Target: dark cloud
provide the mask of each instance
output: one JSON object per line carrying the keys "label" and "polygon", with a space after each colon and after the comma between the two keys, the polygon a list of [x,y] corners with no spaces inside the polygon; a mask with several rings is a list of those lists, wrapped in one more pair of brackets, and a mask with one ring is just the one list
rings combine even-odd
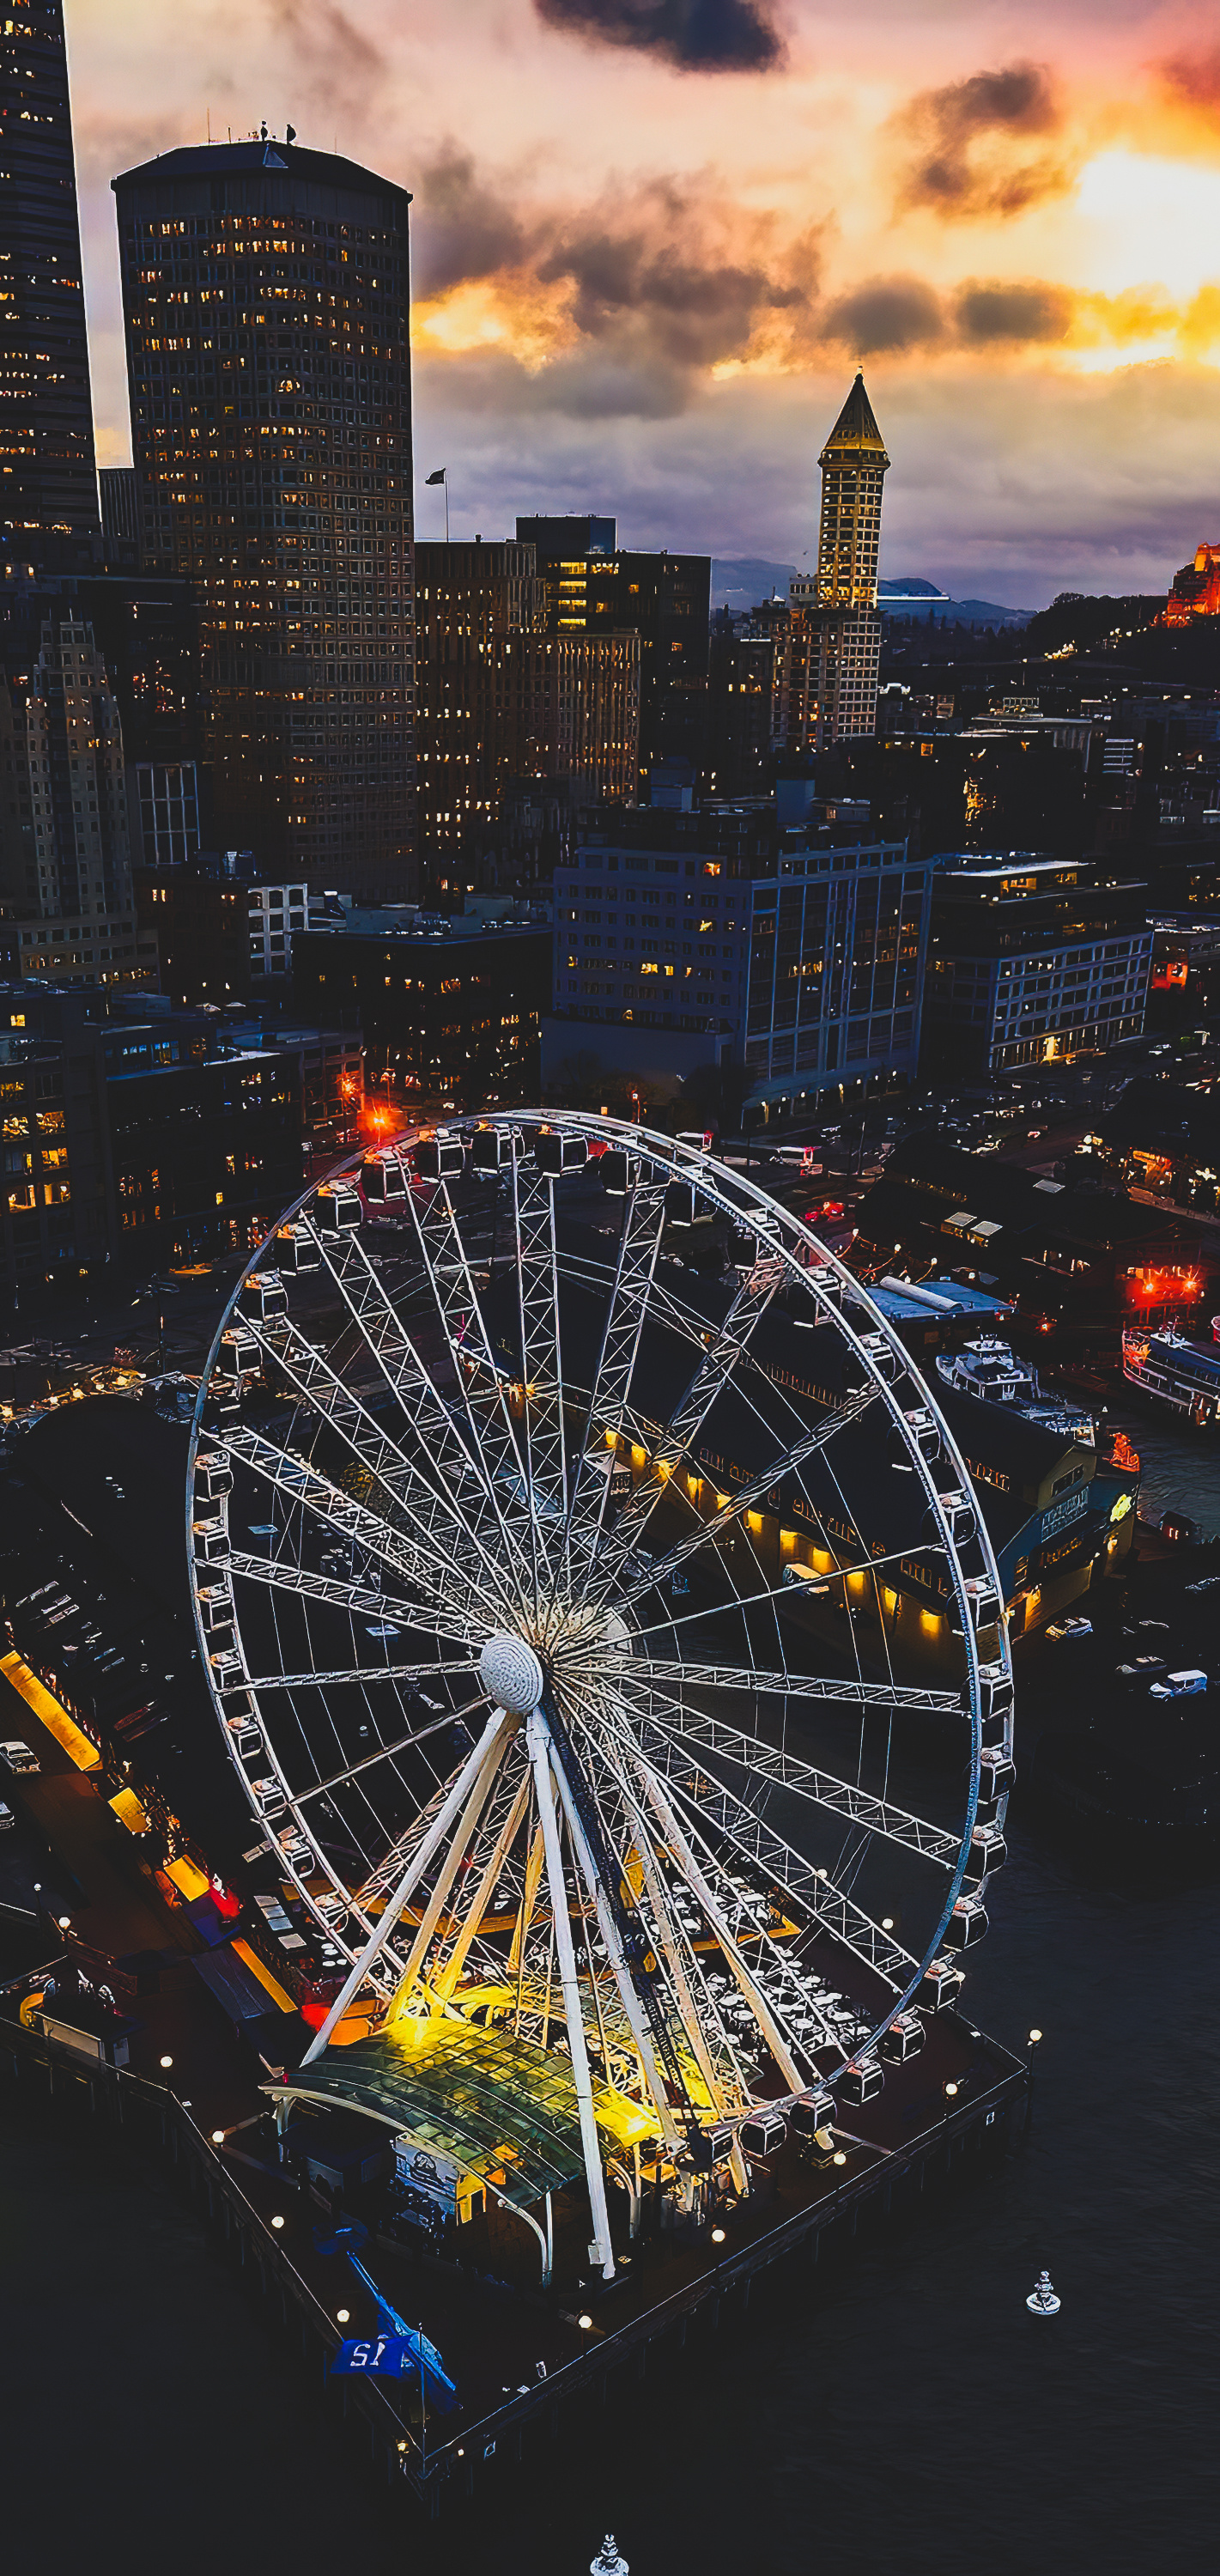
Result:
{"label": "dark cloud", "polygon": [[868,279],[836,300],[820,317],[820,337],[840,344],[859,357],[934,345],[945,337],[945,322],[940,300],[932,288],[919,279],[907,276]]}
{"label": "dark cloud", "polygon": [[417,292],[426,295],[441,293],[466,280],[482,278],[520,266],[529,255],[534,237],[521,219],[506,191],[480,178],[470,155],[449,143],[421,175],[412,227],[414,280]]}
{"label": "dark cloud", "polygon": [[1220,49],[1191,56],[1181,55],[1164,60],[1157,67],[1163,87],[1175,101],[1210,118],[1220,107]]}
{"label": "dark cloud", "polygon": [[895,125],[912,154],[899,191],[904,205],[928,207],[949,218],[1013,214],[1066,186],[1072,173],[1059,152],[1030,150],[1030,145],[1058,134],[1063,114],[1047,67],[1025,60],[917,95]]}
{"label": "dark cloud", "polygon": [[953,315],[959,338],[971,346],[1003,343],[1031,344],[1062,341],[1070,332],[1077,303],[1071,291],[1047,282],[967,281],[958,291]]}
{"label": "dark cloud", "polygon": [[648,53],[680,70],[690,72],[752,72],[779,69],[786,52],[768,0],[535,0],[536,13],[548,27],[597,43]]}
{"label": "dark cloud", "polygon": [[731,209],[708,205],[668,182],[646,190],[626,223],[598,219],[563,233],[538,265],[542,283],[569,280],[574,290],[572,315],[581,337],[603,346],[616,343],[639,357],[647,347],[667,375],[699,370],[743,354],[759,324],[773,314],[803,319],[817,275],[816,245],[807,239],[773,261],[758,253],[771,245],[751,244],[749,220],[734,222]]}
{"label": "dark cloud", "polygon": [[509,313],[516,299],[527,313],[543,295],[560,337],[542,372],[558,399],[573,410],[653,417],[685,409],[698,378],[719,363],[742,358],[772,326],[788,349],[814,346],[813,314],[818,290],[820,246],[816,234],[784,239],[771,218],[740,209],[712,182],[657,180],[631,190],[618,183],[579,216],[543,207],[523,214],[506,181],[478,173],[470,157],[451,143],[422,176],[415,232],[416,274],[421,293],[435,296],[471,279],[499,280]]}

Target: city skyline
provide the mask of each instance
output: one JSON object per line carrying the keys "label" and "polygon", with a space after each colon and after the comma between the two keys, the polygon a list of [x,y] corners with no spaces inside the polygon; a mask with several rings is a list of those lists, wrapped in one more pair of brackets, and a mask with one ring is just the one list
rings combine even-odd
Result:
{"label": "city skyline", "polygon": [[[927,573],[949,590],[1034,606],[1061,587],[1162,589],[1212,525],[1220,294],[1210,273],[1220,179],[1211,111],[1218,74],[1200,11],[1136,8],[1117,21],[1086,0],[1064,11],[998,12],[978,31],[955,13],[912,28],[879,1],[829,18],[794,0],[778,16],[761,0],[733,0],[700,63],[689,10],[625,11],[547,0],[468,0],[459,52],[446,12],[423,0],[405,28],[381,0],[345,13],[335,0],[269,0],[250,16],[194,0],[169,24],[142,0],[73,0],[68,13],[101,461],[127,456],[110,180],[116,170],[178,145],[292,120],[305,144],[338,148],[413,190],[420,472],[449,464],[453,535],[507,535],[518,508],[616,509],[623,541],[803,562],[816,536],[817,437],[857,359],[884,414],[893,462],[882,573]],[[630,18],[639,41],[598,42]]]}

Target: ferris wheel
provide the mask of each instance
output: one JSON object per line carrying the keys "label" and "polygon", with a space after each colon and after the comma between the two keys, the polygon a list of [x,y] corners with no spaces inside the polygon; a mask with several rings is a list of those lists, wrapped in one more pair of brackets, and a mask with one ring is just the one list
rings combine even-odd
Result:
{"label": "ferris wheel", "polygon": [[[984,1934],[1012,1770],[1012,1683],[999,1576],[966,1469],[925,1382],[878,1306],[809,1228],[739,1171],[655,1133],[590,1115],[495,1112],[355,1157],[282,1222],[243,1277],[212,1350],[192,1433],[187,1522],[200,1643],[225,1744],[280,1874],[309,1908],[327,2005],[300,2082],[324,2061],[373,2086],[369,2051],[394,2051],[474,2169],[481,2105],[498,2086],[498,2187],[528,2217],[566,2119],[579,2139],[598,2262],[614,2269],[605,2184],[650,2151],[691,2175],[720,2162],[745,2190],[751,2122],[790,2118],[815,2131],[875,2094],[961,1987],[960,1954]],[[505,2143],[508,2099],[530,2107],[519,2150]]]}

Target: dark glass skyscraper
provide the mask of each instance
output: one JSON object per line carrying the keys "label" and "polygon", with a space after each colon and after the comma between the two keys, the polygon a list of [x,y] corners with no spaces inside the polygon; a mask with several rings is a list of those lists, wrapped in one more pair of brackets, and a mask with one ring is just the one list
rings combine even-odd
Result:
{"label": "dark glass skyscraper", "polygon": [[415,883],[414,635],[409,337],[408,192],[344,159],[269,139],[176,150],[115,180],[144,570],[186,576],[199,600],[203,747],[214,829],[222,843],[254,848],[260,861],[347,891],[407,897]]}
{"label": "dark glass skyscraper", "polygon": [[23,0],[12,15],[0,17],[0,532],[26,563],[70,566],[100,533],[78,218],[62,0]]}

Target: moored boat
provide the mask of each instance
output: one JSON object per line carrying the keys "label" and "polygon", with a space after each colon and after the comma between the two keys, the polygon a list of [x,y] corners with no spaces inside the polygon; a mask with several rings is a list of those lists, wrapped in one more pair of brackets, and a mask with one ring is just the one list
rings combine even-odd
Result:
{"label": "moored boat", "polygon": [[1203,1429],[1220,1423],[1220,1347],[1191,1342],[1174,1323],[1153,1331],[1129,1328],[1123,1333],[1123,1376],[1126,1381],[1159,1407]]}

